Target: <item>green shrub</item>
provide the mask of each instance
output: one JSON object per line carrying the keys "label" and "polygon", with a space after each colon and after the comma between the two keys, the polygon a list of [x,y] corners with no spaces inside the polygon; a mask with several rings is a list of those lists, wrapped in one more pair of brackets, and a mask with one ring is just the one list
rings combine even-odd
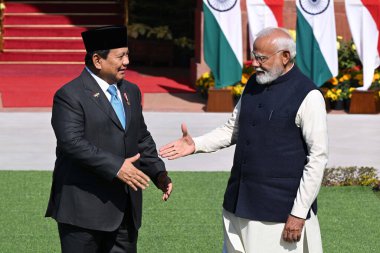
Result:
{"label": "green shrub", "polygon": [[329,168],[325,169],[324,175],[322,183],[323,186],[374,186],[379,183],[379,179],[377,177],[377,172],[375,168],[371,167],[339,167],[337,168]]}

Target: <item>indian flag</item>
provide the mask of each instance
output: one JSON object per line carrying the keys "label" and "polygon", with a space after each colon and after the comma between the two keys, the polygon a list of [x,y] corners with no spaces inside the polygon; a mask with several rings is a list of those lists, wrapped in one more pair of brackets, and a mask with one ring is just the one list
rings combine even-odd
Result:
{"label": "indian flag", "polygon": [[363,66],[363,87],[357,89],[367,90],[370,86],[372,82],[374,74],[374,70],[380,65],[379,50],[380,49],[379,36],[380,16],[378,11],[379,9],[379,3],[368,0],[346,0],[345,2],[346,14],[348,19],[351,32],[354,42],[356,46],[356,50]]}
{"label": "indian flag", "polygon": [[253,43],[258,32],[265,28],[270,27],[275,27],[282,26],[282,16],[284,1],[282,0],[246,0],[247,11],[248,17],[249,31],[250,47],[252,51]]}
{"label": "indian flag", "polygon": [[215,87],[219,88],[232,85],[241,80],[242,74],[242,58],[243,54],[242,47],[242,28],[240,4],[240,0],[203,0],[204,24],[204,55],[205,61],[213,73],[215,78]]}
{"label": "indian flag", "polygon": [[297,56],[296,61],[298,66],[302,71],[306,75],[314,81],[319,86],[331,78],[338,75],[338,58],[336,44],[336,33],[334,11],[334,4],[333,0],[296,0],[297,12],[297,25],[296,30],[297,34],[296,43]]}

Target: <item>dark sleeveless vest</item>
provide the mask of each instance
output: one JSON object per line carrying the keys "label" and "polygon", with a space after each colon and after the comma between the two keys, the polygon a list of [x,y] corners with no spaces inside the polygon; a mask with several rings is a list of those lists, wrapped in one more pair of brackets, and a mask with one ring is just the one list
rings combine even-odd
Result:
{"label": "dark sleeveless vest", "polygon": [[[291,70],[268,85],[257,84],[255,74],[250,78],[241,97],[241,109],[239,117],[239,131],[233,165],[224,198],[223,207],[228,211],[233,213],[238,217],[254,220],[273,222],[285,222],[292,209],[303,172],[304,166],[307,162],[308,151],[302,136],[301,129],[296,126],[295,119],[298,110],[303,100],[310,91],[317,88],[312,81],[302,74],[295,65]],[[317,212],[316,200],[312,206],[313,212]],[[308,218],[311,216],[309,211]]]}

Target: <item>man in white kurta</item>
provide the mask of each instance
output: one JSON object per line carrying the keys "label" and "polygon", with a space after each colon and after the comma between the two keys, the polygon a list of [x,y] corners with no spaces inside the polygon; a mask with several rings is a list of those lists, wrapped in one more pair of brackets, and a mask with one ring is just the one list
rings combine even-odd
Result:
{"label": "man in white kurta", "polygon": [[[300,106],[294,119],[295,125],[299,128],[307,148],[307,156],[300,182],[288,220],[284,223],[253,220],[243,218],[223,209],[224,239],[224,252],[259,253],[273,253],[288,252],[305,253],[309,252],[314,253],[322,252],[321,238],[318,220],[311,207],[318,194],[323,176],[323,172],[327,162],[327,155],[328,151],[325,102],[320,92],[315,89],[307,93]],[[266,85],[274,81],[279,77],[285,75],[295,67],[293,61],[295,54],[295,44],[289,35],[281,29],[271,28],[260,32],[254,44],[253,59],[253,65],[256,70],[256,79],[259,84]],[[188,133],[186,126],[182,124],[183,138],[168,144],[160,149],[161,156],[173,159],[195,153],[213,152],[237,143],[239,132],[239,118],[241,110],[241,101],[239,101],[231,116],[225,124],[202,136],[193,139]],[[309,212],[311,217],[306,219]]]}

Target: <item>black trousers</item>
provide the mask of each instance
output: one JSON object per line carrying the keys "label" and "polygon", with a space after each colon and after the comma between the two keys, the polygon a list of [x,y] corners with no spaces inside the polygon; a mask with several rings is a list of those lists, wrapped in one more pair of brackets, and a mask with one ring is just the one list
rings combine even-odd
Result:
{"label": "black trousers", "polygon": [[61,252],[64,253],[137,253],[137,246],[138,232],[134,226],[132,215],[128,212],[127,212],[120,227],[115,231],[109,232],[87,229],[63,223],[58,223],[58,228],[61,245]]}

